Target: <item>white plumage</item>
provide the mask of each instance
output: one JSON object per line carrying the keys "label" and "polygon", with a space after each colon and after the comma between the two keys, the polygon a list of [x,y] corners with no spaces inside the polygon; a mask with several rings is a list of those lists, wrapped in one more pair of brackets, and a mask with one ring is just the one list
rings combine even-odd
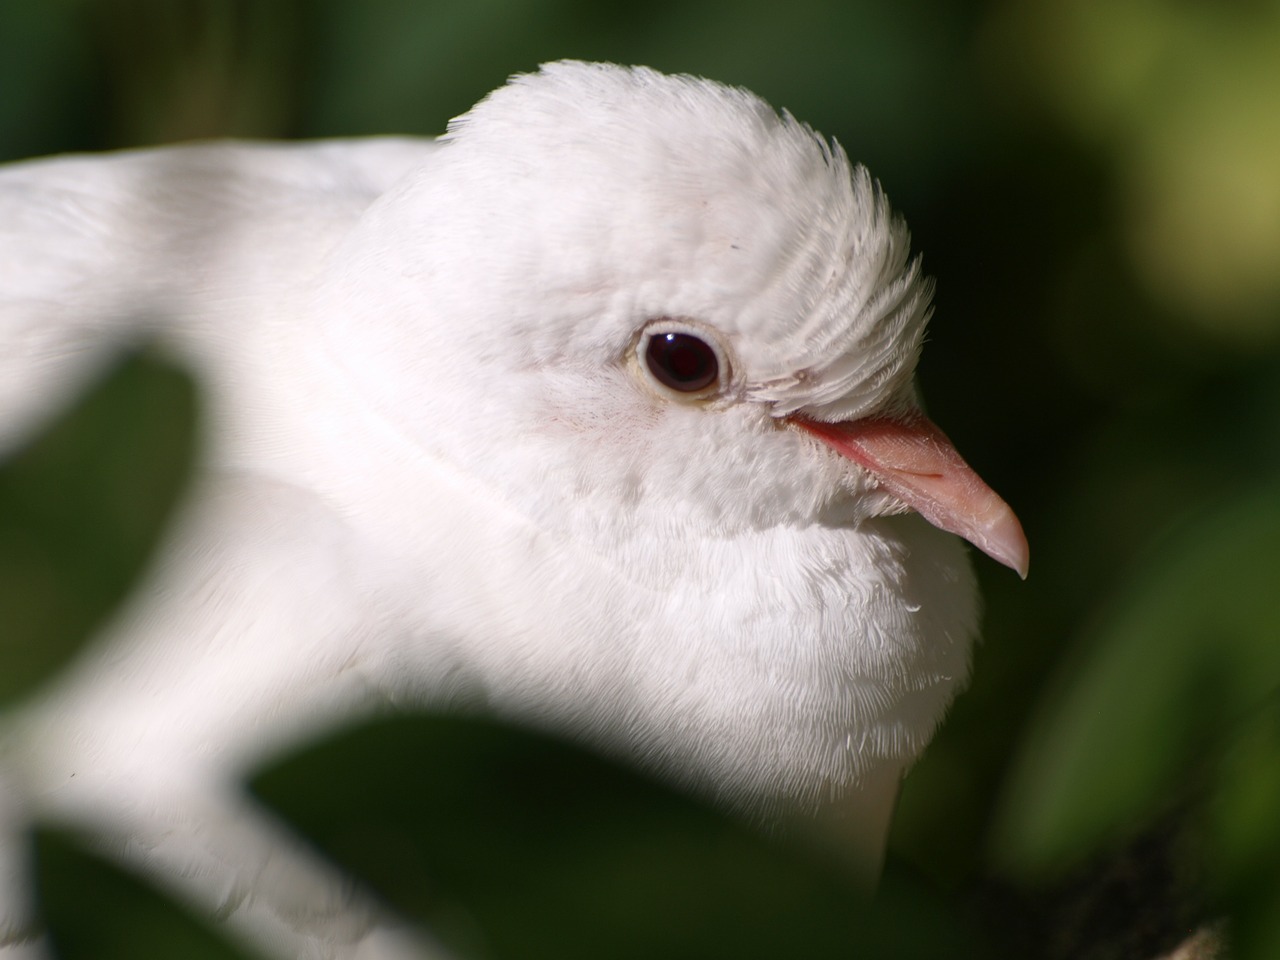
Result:
{"label": "white plumage", "polygon": [[[1024,574],[1027,548],[1015,518],[919,412],[912,378],[928,312],[929,288],[878,188],[840,150],[744,91],[648,70],[565,62],[514,79],[453,124],[442,141],[366,140],[289,146],[220,144],[29,162],[0,171],[0,445],[20,443],[120,338],[146,326],[202,377],[211,414],[203,468],[183,516],[144,587],[96,645],[39,700],[5,721],[0,824],[19,825],[30,810],[94,828],[114,855],[138,864],[283,957],[401,956],[415,948],[234,793],[240,773],[298,737],[387,705],[481,701],[498,714],[570,733],[749,813],[820,808],[831,794],[863,851],[876,857],[900,773],[920,753],[966,676],[978,605],[960,534]],[[22,851],[11,847],[0,884],[10,934],[24,923]]]}

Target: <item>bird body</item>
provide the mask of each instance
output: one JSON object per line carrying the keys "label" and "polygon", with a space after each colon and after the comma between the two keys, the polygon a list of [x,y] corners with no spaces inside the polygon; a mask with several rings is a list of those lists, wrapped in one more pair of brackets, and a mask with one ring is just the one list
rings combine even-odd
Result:
{"label": "bird body", "polygon": [[[30,807],[115,837],[114,849],[286,956],[402,956],[414,950],[367,906],[352,903],[333,872],[261,819],[233,789],[238,775],[301,736],[386,707],[461,704],[572,735],[754,816],[860,797],[876,847],[901,773],[920,753],[967,674],[978,600],[960,534],[1024,573],[1027,551],[1015,519],[920,413],[912,377],[928,311],[928,286],[878,188],[835,147],[744,91],[644,69],[563,62],[513,80],[452,125],[440,142],[392,139],[285,146],[218,144],[31,162],[0,171],[0,445],[18,444],[120,338],[144,328],[196,371],[209,396],[204,466],[145,586],[67,674],[5,721],[0,826]],[[22,923],[21,865],[0,876],[11,932]],[[306,893],[275,898],[260,881],[269,868]]]}

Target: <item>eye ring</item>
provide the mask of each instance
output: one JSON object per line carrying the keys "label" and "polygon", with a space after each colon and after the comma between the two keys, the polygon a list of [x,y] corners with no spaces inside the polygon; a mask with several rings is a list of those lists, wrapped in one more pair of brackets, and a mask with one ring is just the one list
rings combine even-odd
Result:
{"label": "eye ring", "polygon": [[648,383],[663,396],[685,402],[704,400],[719,394],[728,381],[729,367],[725,353],[715,338],[703,328],[692,323],[663,318],[651,323],[641,334],[635,348],[635,361]]}

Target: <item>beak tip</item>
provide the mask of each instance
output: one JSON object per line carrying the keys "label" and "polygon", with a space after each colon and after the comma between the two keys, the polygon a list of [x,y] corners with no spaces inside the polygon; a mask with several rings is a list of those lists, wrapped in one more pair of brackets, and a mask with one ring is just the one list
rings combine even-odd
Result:
{"label": "beak tip", "polygon": [[1016,572],[1022,580],[1026,581],[1029,570],[1029,545],[1021,525],[1013,511],[1005,506],[1002,516],[989,529],[986,535],[976,545],[994,559]]}

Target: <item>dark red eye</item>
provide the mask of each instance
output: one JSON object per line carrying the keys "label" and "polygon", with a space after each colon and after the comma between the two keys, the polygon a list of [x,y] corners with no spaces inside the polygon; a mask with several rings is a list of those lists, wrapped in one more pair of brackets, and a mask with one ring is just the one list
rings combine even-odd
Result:
{"label": "dark red eye", "polygon": [[675,332],[655,333],[649,338],[645,355],[645,361],[649,371],[661,384],[673,390],[684,393],[693,393],[701,391],[716,383],[719,376],[719,364],[716,353],[704,340],[690,334]]}

